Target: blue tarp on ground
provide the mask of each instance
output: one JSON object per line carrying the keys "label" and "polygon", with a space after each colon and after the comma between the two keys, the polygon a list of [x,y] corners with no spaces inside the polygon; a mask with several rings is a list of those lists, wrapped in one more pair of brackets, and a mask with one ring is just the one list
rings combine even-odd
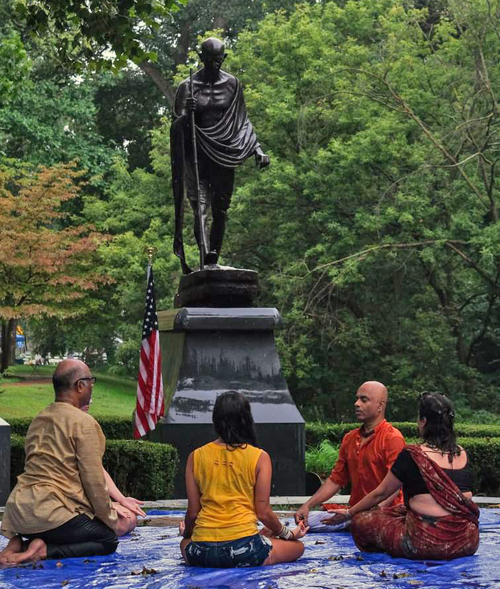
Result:
{"label": "blue tarp on ground", "polygon": [[[305,537],[305,554],[298,562],[284,565],[243,569],[201,569],[187,567],[181,562],[177,529],[162,527],[140,527],[132,534],[122,539],[116,554],[106,557],[97,557],[44,562],[40,570],[31,566],[0,569],[0,589],[40,589],[60,587],[71,589],[134,589],[139,587],[143,589],[286,589],[290,588],[367,589],[408,589],[418,587],[429,589],[500,588],[500,510],[481,509],[481,543],[476,556],[450,561],[413,561],[392,558],[382,554],[359,553],[349,533],[325,534],[311,534]],[[2,538],[0,548],[4,547],[6,542]]]}

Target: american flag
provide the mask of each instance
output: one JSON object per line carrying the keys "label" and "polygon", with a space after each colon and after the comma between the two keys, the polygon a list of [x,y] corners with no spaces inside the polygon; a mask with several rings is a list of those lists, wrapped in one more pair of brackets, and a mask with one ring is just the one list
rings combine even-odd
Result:
{"label": "american flag", "polygon": [[136,439],[142,437],[149,431],[155,429],[158,419],[164,412],[164,399],[161,369],[161,355],[159,338],[158,321],[155,298],[153,272],[152,265],[148,265],[148,271],[147,290],[140,356],[134,435]]}

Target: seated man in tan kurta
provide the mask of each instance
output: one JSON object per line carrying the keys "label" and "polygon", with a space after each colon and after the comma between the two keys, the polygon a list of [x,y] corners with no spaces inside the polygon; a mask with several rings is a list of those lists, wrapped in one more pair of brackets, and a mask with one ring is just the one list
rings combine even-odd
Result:
{"label": "seated man in tan kurta", "polygon": [[103,471],[102,458],[105,448],[105,439],[98,422],[81,408],[89,405],[95,380],[89,369],[83,362],[71,359],[60,363],[52,376],[56,401],[36,416],[27,432],[25,469],[8,499],[0,532],[11,541],[0,554],[0,564],[13,564],[46,558],[54,559],[109,554],[116,550],[118,542],[119,518],[111,502]]}

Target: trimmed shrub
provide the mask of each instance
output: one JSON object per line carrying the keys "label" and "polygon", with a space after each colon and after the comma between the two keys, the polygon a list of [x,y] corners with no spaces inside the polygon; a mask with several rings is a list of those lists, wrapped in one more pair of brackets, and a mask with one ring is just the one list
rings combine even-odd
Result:
{"label": "trimmed shrub", "polygon": [[133,440],[133,425],[132,414],[131,416],[126,418],[117,416],[104,417],[96,418],[102,429],[107,440]]}
{"label": "trimmed shrub", "polygon": [[479,494],[486,496],[499,496],[500,492],[500,437],[494,438],[462,437],[459,441],[466,451],[477,478],[476,495]]}
{"label": "trimmed shrub", "polygon": [[[103,460],[103,465],[124,495],[146,500],[160,500],[167,499],[172,496],[174,478],[177,470],[178,460],[178,452],[172,445],[130,440],[108,440]],[[15,484],[18,476],[23,472],[25,459],[24,446],[25,438],[16,434],[11,434],[11,489]]]}
{"label": "trimmed shrub", "polygon": [[[129,417],[113,416],[96,418],[102,429],[107,440],[124,440],[133,439],[133,428],[132,415]],[[11,433],[22,436],[26,436],[30,424],[33,418],[12,418],[7,420],[11,427]]]}
{"label": "trimmed shrub", "polygon": [[146,500],[159,500],[171,498],[173,491],[173,486],[178,464],[178,454],[176,449],[168,444],[129,440],[108,440],[103,460],[104,466],[124,495]]}
{"label": "trimmed shrub", "polygon": [[[329,440],[332,444],[336,445],[340,444],[344,435],[353,429],[359,427],[360,423],[348,423],[332,424],[326,423],[312,422],[306,424],[306,444],[309,446],[317,446],[324,440]],[[500,425],[482,425],[458,423],[454,426],[458,437],[477,438],[500,438]],[[419,434],[416,423],[410,422],[392,422],[392,425],[401,431],[406,440],[412,438],[418,439]]]}
{"label": "trimmed shrub", "polygon": [[[491,437],[469,436],[460,436],[458,441],[467,452],[471,464],[476,474],[476,484],[475,495],[500,496],[500,434],[496,436]],[[337,442],[324,441],[319,447],[306,450],[306,460],[307,468],[316,472],[323,477],[327,477],[336,460],[329,460],[336,457],[330,453],[333,446],[340,444],[341,436]],[[407,444],[417,444],[421,441],[419,438],[407,435],[406,440]],[[457,426],[456,430],[466,431],[472,426],[468,426],[463,430]],[[334,434],[339,436],[339,430],[334,430]],[[490,426],[478,426],[480,430]],[[351,424],[351,428],[345,431],[350,431],[355,424]]]}
{"label": "trimmed shrub", "polygon": [[19,436],[25,436],[33,418],[11,418],[5,420],[10,424],[11,428],[11,434]]}
{"label": "trimmed shrub", "polygon": [[17,477],[23,472],[24,468],[25,455],[24,448],[25,438],[15,433],[11,433],[11,462],[10,479],[11,491],[17,482]]}

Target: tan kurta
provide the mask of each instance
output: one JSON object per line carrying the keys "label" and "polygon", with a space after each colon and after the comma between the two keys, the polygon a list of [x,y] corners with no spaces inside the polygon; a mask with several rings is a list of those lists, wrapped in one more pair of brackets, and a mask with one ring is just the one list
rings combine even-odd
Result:
{"label": "tan kurta", "polygon": [[92,518],[97,517],[112,529],[116,528],[117,514],[112,506],[103,472],[102,459],[105,448],[105,438],[99,425],[93,417],[68,403],[54,402],[35,417],[28,430],[25,445],[26,457],[24,473],[18,477],[18,481],[7,502],[0,532],[9,539],[16,534],[33,534],[57,528],[77,515],[84,514]]}

